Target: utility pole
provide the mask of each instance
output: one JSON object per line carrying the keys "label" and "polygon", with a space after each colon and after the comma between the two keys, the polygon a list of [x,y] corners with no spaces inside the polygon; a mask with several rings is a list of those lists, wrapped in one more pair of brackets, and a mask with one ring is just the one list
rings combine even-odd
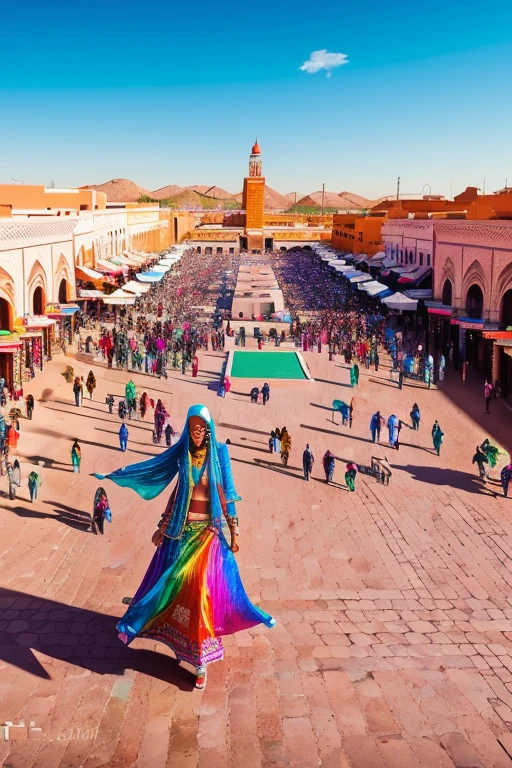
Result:
{"label": "utility pole", "polygon": [[397,192],[396,199],[399,200],[400,182],[400,177],[398,177],[397,180]]}
{"label": "utility pole", "polygon": [[325,183],[323,183],[322,188],[322,200],[321,211],[322,217],[324,214],[324,206],[325,188]]}
{"label": "utility pole", "polygon": [[483,195],[485,195],[486,179],[487,178],[484,178],[483,187]]}

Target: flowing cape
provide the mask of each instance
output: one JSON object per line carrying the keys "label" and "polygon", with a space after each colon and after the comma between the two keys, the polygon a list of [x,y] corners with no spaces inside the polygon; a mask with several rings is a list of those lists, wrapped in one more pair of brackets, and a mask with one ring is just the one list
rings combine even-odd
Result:
{"label": "flowing cape", "polygon": [[[179,475],[178,489],[174,513],[167,534],[172,538],[180,538],[186,518],[192,487],[192,482],[189,451],[189,437],[188,422],[191,417],[198,416],[205,421],[210,430],[210,441],[207,459],[207,467],[210,491],[212,523],[220,526],[223,515],[223,502],[225,502],[228,515],[236,516],[234,503],[242,498],[235,491],[227,446],[216,441],[214,422],[207,407],[202,405],[194,405],[189,410],[182,434],[178,442],[159,455],[146,461],[118,469],[107,475],[96,473],[95,477],[101,480],[108,479],[120,486],[133,489],[143,498],[149,500],[157,496]],[[225,499],[220,500],[222,492]]]}

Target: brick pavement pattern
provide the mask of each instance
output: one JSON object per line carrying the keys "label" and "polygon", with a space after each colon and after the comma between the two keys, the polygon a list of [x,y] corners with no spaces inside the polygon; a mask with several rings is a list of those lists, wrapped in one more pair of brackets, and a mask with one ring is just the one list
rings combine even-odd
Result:
{"label": "brick pavement pattern", "polygon": [[[2,500],[0,516],[1,587],[0,594],[0,721],[13,723],[0,743],[0,759],[13,768],[129,767],[146,768],[413,768],[512,768],[512,502],[499,496],[497,484],[482,487],[471,464],[474,446],[489,435],[503,445],[512,435],[511,417],[496,404],[490,417],[481,417],[481,398],[448,379],[441,391],[407,386],[400,392],[389,382],[383,365],[381,381],[363,371],[359,388],[349,390],[347,369],[338,359],[329,364],[326,355],[305,354],[315,382],[273,384],[267,406],[249,404],[251,382],[234,380],[231,394],[222,400],[207,385],[218,379],[223,355],[203,353],[198,379],[172,372],[167,382],[134,375],[139,390],[164,399],[176,428],[181,430],[188,405],[200,401],[211,407],[221,441],[229,437],[236,484],[241,495],[239,567],[249,596],[278,619],[272,631],[264,627],[225,638],[226,660],[209,667],[207,689],[195,691],[191,670],[177,664],[163,645],[138,640],[128,649],[116,638],[115,621],[123,612],[122,598],[135,592],[152,554],[151,536],[166,501],[165,495],[146,503],[125,488],[107,487],[114,517],[102,538],[88,532],[96,481],[89,473],[111,470],[162,451],[152,444],[150,420],[129,422],[128,454],[120,455],[117,438],[119,419],[109,415],[103,399],[111,391],[121,397],[128,374],[97,367],[95,399],[75,408],[71,388],[60,375],[67,361],[86,377],[88,368],[57,357],[30,386],[37,399],[33,422],[22,421],[18,454],[26,481],[17,501]],[[324,484],[320,458],[328,447],[340,458],[369,465],[371,456],[387,456],[394,470],[389,488],[359,474],[353,494],[343,484],[344,463],[338,459],[332,487]],[[378,406],[386,417],[393,411],[406,422],[414,400],[419,403],[423,420],[417,433],[404,428],[400,450],[370,441],[369,418]],[[285,423],[292,437],[292,452],[287,469],[267,450],[269,430]],[[354,395],[353,430],[332,423],[331,400]],[[39,501],[30,505],[26,480],[31,464],[38,465],[43,478]],[[309,441],[316,459],[311,483],[302,480],[301,452]],[[429,430],[436,417],[446,435],[439,459],[433,452]],[[81,440],[82,474],[71,472],[70,449],[73,437]]]}

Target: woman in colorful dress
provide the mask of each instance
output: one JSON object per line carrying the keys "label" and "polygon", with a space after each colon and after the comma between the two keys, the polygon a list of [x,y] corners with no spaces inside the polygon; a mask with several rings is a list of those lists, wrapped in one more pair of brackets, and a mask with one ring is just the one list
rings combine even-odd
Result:
{"label": "woman in colorful dress", "polygon": [[[157,549],[145,576],[125,615],[117,625],[121,641],[129,644],[137,637],[159,640],[171,648],[179,661],[191,663],[196,669],[196,687],[203,688],[206,682],[206,668],[209,663],[222,659],[224,654],[221,637],[262,623],[271,628],[276,620],[250,602],[242,584],[233,553],[238,551],[238,523],[234,502],[241,500],[234,488],[227,445],[217,442],[213,420],[206,406],[196,405],[189,409],[186,424],[180,440],[160,456],[113,472],[107,477],[121,486],[133,488],[145,499],[152,499],[162,492],[177,475],[178,479],[152,540]],[[230,531],[230,545],[226,540],[223,530],[224,521]],[[96,475],[100,480],[106,476]]]}
{"label": "woman in colorful dress", "polygon": [[90,370],[86,381],[86,386],[87,390],[89,393],[90,399],[92,399],[94,390],[96,387],[96,380],[94,374],[92,370]]}

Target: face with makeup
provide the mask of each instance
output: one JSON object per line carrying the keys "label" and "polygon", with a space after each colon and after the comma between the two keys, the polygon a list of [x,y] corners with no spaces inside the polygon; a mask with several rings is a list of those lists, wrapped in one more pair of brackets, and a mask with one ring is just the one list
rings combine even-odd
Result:
{"label": "face with makeup", "polygon": [[203,444],[205,440],[207,428],[206,423],[200,416],[193,416],[189,419],[188,426],[190,439],[196,448],[200,448]]}

